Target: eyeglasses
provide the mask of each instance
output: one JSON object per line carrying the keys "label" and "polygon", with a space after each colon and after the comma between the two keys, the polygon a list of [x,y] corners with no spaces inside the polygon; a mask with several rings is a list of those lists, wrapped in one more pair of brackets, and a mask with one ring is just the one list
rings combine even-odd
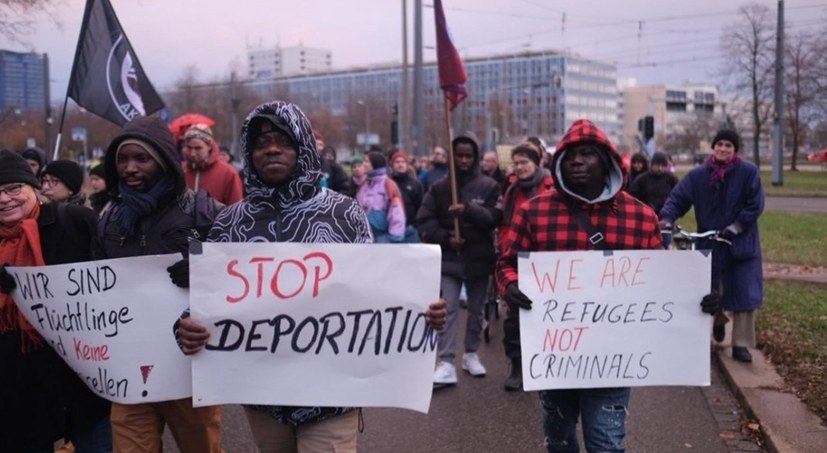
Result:
{"label": "eyeglasses", "polygon": [[54,178],[44,177],[40,180],[42,185],[46,185],[55,186],[62,183],[62,182],[63,181],[58,178]]}
{"label": "eyeglasses", "polygon": [[295,148],[295,145],[291,139],[285,134],[275,131],[271,131],[260,135],[256,138],[253,145],[253,149],[258,151],[267,149],[274,145],[280,148]]}
{"label": "eyeglasses", "polygon": [[5,194],[11,197],[15,196],[20,195],[24,184],[10,184],[0,188],[0,194],[6,193]]}

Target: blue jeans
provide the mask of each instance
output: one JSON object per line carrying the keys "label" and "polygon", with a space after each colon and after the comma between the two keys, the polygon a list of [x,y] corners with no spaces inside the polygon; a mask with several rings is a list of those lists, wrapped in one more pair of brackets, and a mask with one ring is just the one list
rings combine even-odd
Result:
{"label": "blue jeans", "polygon": [[88,429],[83,431],[73,430],[70,434],[71,440],[75,448],[76,453],[111,453],[113,449],[111,426],[109,417],[105,416]]}
{"label": "blue jeans", "polygon": [[541,391],[540,396],[544,413],[544,442],[549,453],[579,453],[579,448],[576,432],[578,417],[582,418],[584,439],[586,450],[591,453],[602,452],[624,452],[623,441],[625,434],[625,421],[631,389],[627,388],[597,388]]}

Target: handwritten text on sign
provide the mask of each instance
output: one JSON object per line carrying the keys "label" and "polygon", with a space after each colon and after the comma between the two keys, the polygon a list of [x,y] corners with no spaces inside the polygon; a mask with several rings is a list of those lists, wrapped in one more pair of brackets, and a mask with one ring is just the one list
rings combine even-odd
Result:
{"label": "handwritten text on sign", "polygon": [[211,334],[207,347],[193,357],[193,392],[195,405],[238,403],[309,406],[380,406],[401,407],[427,412],[430,402],[437,335],[425,323],[424,310],[439,296],[440,248],[429,245],[392,245],[253,243],[238,244],[206,243],[201,254],[191,255],[191,306],[193,318],[207,326]]}
{"label": "handwritten text on sign", "polygon": [[178,349],[172,330],[173,324],[187,306],[187,292],[171,284],[166,268],[180,259],[180,254],[117,259],[39,267],[8,267],[17,282],[17,288],[13,294],[15,301],[26,318],[96,394],[111,401],[123,403],[155,402],[191,396],[190,360]]}
{"label": "handwritten text on sign", "polygon": [[709,339],[710,316],[701,312],[699,302],[710,289],[711,255],[704,251],[681,252],[636,250],[607,252],[547,252],[531,253],[518,259],[519,287],[533,302],[532,311],[520,310],[520,317],[524,386],[526,390],[664,385],[709,385],[710,373]]}

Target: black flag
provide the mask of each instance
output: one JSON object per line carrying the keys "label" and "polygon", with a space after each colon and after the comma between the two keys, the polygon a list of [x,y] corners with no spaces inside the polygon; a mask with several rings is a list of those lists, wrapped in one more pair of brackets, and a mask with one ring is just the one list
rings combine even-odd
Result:
{"label": "black flag", "polygon": [[122,125],[135,117],[150,114],[163,108],[164,104],[145,74],[117,18],[109,0],[87,0],[86,6],[67,93],[78,105],[118,125]]}

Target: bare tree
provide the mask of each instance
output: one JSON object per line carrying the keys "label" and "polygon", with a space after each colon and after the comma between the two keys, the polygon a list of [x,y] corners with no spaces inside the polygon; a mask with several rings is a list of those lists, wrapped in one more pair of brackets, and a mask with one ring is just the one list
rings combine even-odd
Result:
{"label": "bare tree", "polygon": [[748,104],[752,116],[753,140],[753,158],[756,165],[760,164],[760,148],[761,136],[772,112],[775,29],[769,8],[762,4],[752,3],[738,8],[739,19],[728,27],[723,34],[721,43],[722,51],[726,55],[724,73],[728,75],[736,92],[748,95],[750,100]]}
{"label": "bare tree", "polygon": [[818,35],[803,32],[790,35],[786,40],[785,53],[786,121],[792,144],[792,155],[791,170],[796,171],[797,157],[800,145],[804,142],[806,133],[810,128],[811,124],[817,119],[815,102],[819,96],[818,79],[821,70],[813,62],[821,59],[819,52],[819,39]]}
{"label": "bare tree", "polygon": [[694,159],[697,155],[702,141],[707,140],[714,135],[719,124],[715,116],[712,112],[701,112],[684,117],[673,130],[675,131],[665,136],[665,143],[663,147],[669,154],[690,153]]}
{"label": "bare tree", "polygon": [[[50,14],[51,8],[56,0],[0,0],[0,35],[9,41],[23,44],[27,44],[24,37],[34,32],[38,14]],[[54,23],[59,23],[53,18]]]}

